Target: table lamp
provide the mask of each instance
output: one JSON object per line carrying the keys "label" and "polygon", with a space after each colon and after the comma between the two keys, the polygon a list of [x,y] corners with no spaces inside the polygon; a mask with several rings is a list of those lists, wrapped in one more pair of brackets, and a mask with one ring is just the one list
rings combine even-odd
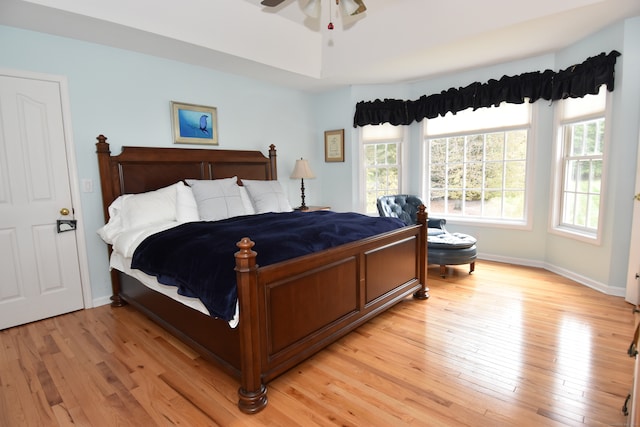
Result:
{"label": "table lamp", "polygon": [[293,171],[290,177],[292,179],[301,179],[301,199],[302,203],[298,209],[301,210],[307,210],[308,208],[305,203],[305,196],[304,179],[316,178],[312,171],[307,160],[302,158],[297,160]]}

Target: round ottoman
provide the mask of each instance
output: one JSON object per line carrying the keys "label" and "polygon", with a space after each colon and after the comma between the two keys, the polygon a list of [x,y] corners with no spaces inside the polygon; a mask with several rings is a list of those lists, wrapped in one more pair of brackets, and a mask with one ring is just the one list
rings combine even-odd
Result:
{"label": "round ottoman", "polygon": [[427,236],[427,247],[428,251],[427,260],[428,264],[436,264],[440,265],[440,273],[441,277],[445,277],[446,265],[453,265],[470,264],[470,274],[475,270],[475,260],[477,255],[476,244],[477,240],[472,236],[461,233],[450,233],[446,232],[436,235]]}

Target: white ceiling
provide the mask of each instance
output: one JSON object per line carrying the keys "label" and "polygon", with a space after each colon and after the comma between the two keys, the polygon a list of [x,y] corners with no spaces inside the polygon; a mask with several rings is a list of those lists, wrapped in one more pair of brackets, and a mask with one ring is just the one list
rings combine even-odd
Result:
{"label": "white ceiling", "polygon": [[[259,79],[293,88],[314,91],[354,84],[383,84],[414,81],[439,75],[549,53],[569,45],[621,19],[640,15],[640,0],[482,0],[449,0],[436,2],[423,0],[364,0],[368,11],[354,17],[343,17],[334,0],[322,0],[321,18],[314,21],[303,14],[301,8],[307,0],[286,0],[277,8],[264,8],[258,0],[60,0],[0,0],[0,24],[49,33],[132,50]],[[334,24],[335,30],[326,29],[330,19]]]}

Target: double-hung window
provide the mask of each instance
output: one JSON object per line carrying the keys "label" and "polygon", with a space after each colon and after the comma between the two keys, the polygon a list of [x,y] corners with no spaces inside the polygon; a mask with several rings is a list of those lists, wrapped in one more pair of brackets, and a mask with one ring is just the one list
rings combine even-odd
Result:
{"label": "double-hung window", "polygon": [[497,107],[464,110],[454,115],[450,113],[445,116],[427,120],[424,129],[423,191],[428,204],[429,215],[451,217],[476,221],[502,222],[525,225],[527,218],[527,176],[530,146],[531,103],[511,104],[504,103]]}
{"label": "double-hung window", "polygon": [[387,124],[380,125],[369,125],[362,127],[362,138],[364,179],[365,213],[370,214],[377,214],[376,202],[378,197],[391,194],[397,194],[401,192],[402,164],[402,156],[401,149],[404,136],[404,127]]}
{"label": "double-hung window", "polygon": [[552,215],[552,231],[596,242],[599,238],[600,223],[602,210],[602,196],[605,159],[605,129],[606,91],[603,86],[598,95],[588,95],[582,98],[569,98],[558,102],[556,116],[557,129],[555,145],[556,163],[554,174],[554,199]]}

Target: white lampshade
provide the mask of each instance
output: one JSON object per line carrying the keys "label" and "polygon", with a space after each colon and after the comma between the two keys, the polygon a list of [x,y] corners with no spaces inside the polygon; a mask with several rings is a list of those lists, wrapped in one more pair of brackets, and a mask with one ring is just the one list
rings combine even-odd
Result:
{"label": "white lampshade", "polygon": [[302,158],[297,160],[293,171],[290,178],[295,179],[305,179],[316,178],[312,171],[307,160]]}
{"label": "white lampshade", "polygon": [[307,4],[303,9],[303,13],[309,17],[312,18],[316,19],[320,17],[320,11],[321,1],[319,0],[310,0]]}
{"label": "white lampshade", "polygon": [[362,1],[352,0],[340,0],[340,5],[345,13],[352,16],[366,11],[366,7]]}

